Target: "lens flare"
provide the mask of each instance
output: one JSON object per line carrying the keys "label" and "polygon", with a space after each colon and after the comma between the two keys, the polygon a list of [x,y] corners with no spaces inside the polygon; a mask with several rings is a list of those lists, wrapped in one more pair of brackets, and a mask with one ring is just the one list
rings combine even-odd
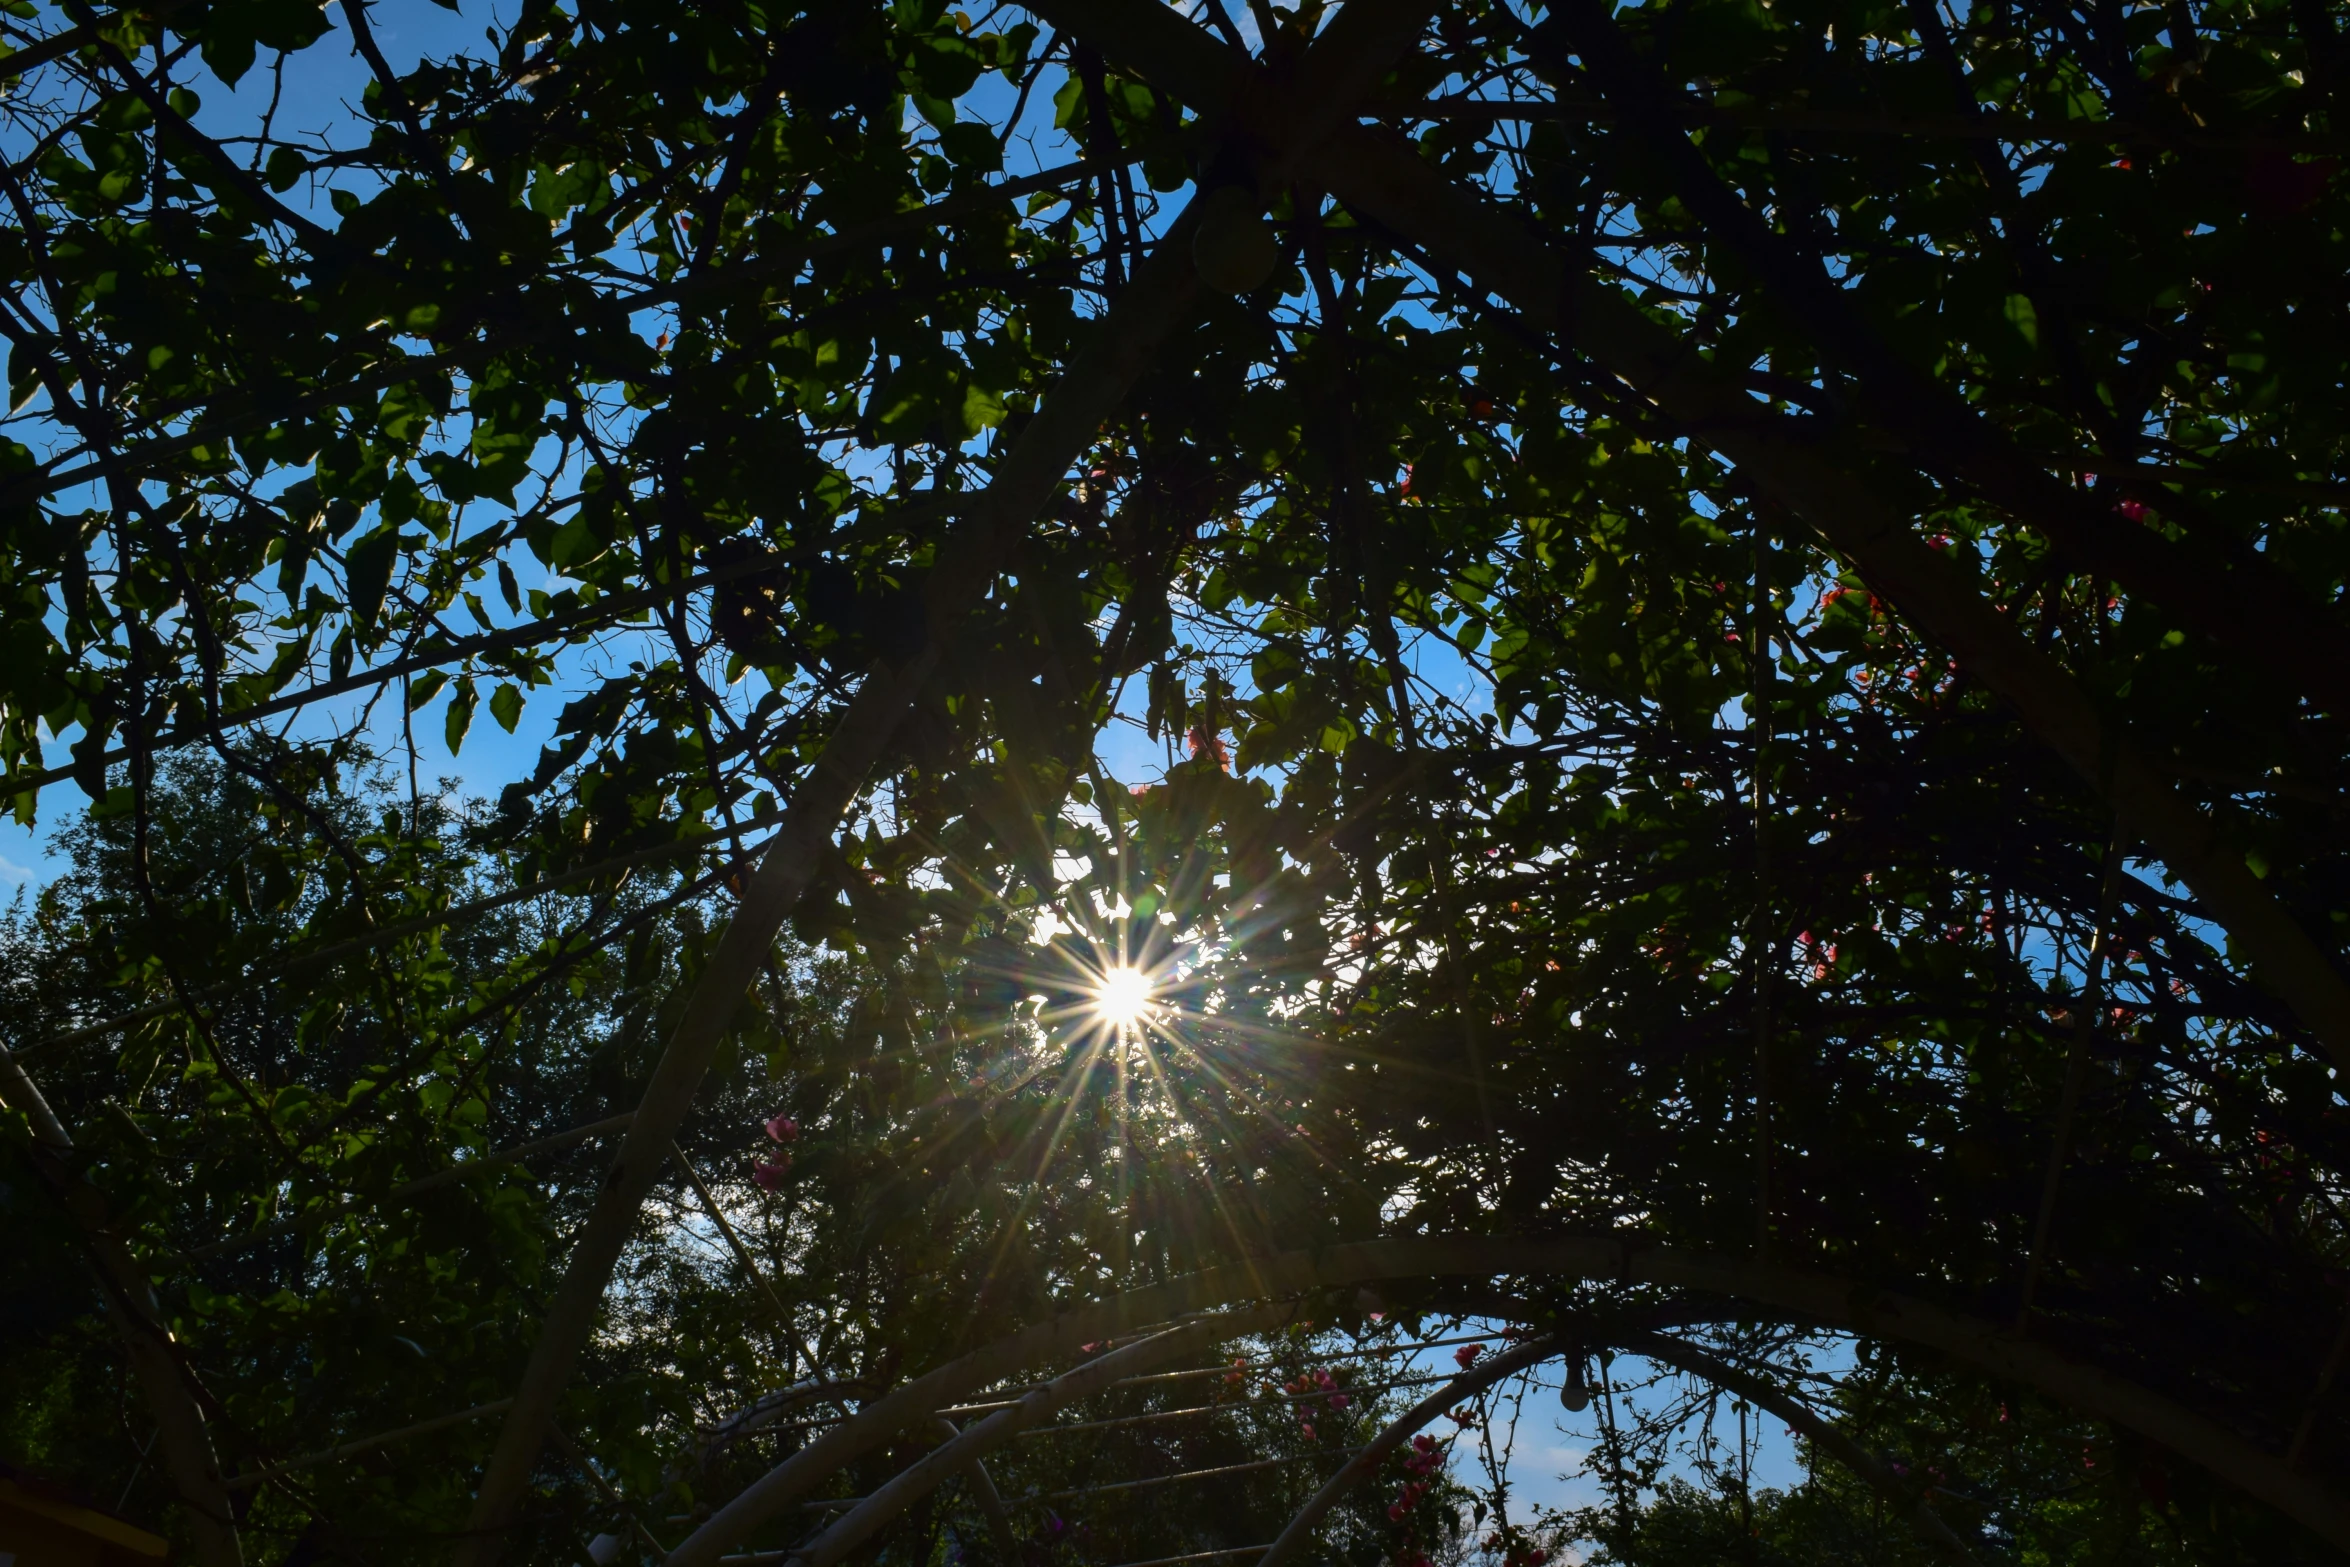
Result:
{"label": "lens flare", "polygon": [[1141,1022],[1150,1009],[1155,991],[1150,976],[1140,969],[1129,966],[1114,966],[1104,972],[1095,988],[1094,1009],[1102,1021],[1115,1027],[1124,1028]]}

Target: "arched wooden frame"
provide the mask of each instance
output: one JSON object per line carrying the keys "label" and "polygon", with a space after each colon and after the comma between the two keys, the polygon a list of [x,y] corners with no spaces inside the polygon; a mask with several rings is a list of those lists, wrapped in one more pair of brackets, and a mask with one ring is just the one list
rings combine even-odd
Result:
{"label": "arched wooden frame", "polygon": [[[1787,1421],[1880,1493],[1929,1548],[1957,1567],[1981,1567],[1973,1553],[1923,1500],[1906,1492],[1893,1471],[1803,1404],[1765,1382],[1667,1337],[1637,1331],[1608,1337],[1638,1346],[1645,1354],[1744,1398]],[[1385,1459],[1426,1426],[1502,1381],[1587,1346],[1553,1333],[1505,1351],[1466,1369],[1390,1423],[1313,1495],[1250,1567],[1283,1567],[1307,1546],[1322,1520],[1351,1489],[1374,1476]],[[980,1481],[977,1493],[999,1551],[1007,1562],[1015,1559],[1016,1541],[1000,1501],[975,1458],[964,1472]],[[795,1560],[832,1562],[866,1536],[863,1531],[838,1525],[790,1556]],[[886,1487],[910,1499],[943,1481],[947,1465],[942,1462],[917,1466]],[[890,1510],[886,1493],[867,1500]],[[958,1434],[951,1422],[941,1421],[950,1438]]]}
{"label": "arched wooden frame", "polygon": [[1618,1237],[1443,1236],[1377,1241],[1283,1254],[1179,1279],[1066,1314],[964,1356],[888,1394],[809,1444],[740,1493],[668,1556],[668,1567],[711,1567],[724,1552],[854,1459],[976,1389],[1027,1368],[1068,1359],[1086,1345],[1146,1323],[1183,1319],[1178,1326],[1096,1360],[1021,1401],[1026,1418],[977,1423],[883,1488],[792,1556],[801,1567],[831,1567],[934,1484],[1051,1409],[1143,1367],[1185,1354],[1201,1342],[1274,1323],[1296,1308],[1265,1307],[1208,1318],[1215,1308],[1296,1296],[1317,1290],[1412,1279],[1530,1277],[1658,1286],[1726,1296],[1869,1338],[1918,1345],[1963,1365],[2028,1387],[2054,1403],[2133,1431],[2277,1509],[2338,1547],[2350,1549],[2350,1501],[2210,1420],[2149,1389],[2010,1334],[1997,1325],[1832,1275],[1669,1248]]}
{"label": "arched wooden frame", "polygon": [[[1907,1492],[1891,1469],[1805,1405],[1771,1385],[1670,1338],[1637,1332],[1612,1338],[1644,1355],[1741,1397],[1786,1421],[1877,1491],[1935,1553],[1956,1567],[1981,1567],[1967,1545],[1923,1500]],[[1348,1490],[1371,1476],[1390,1453],[1462,1400],[1551,1359],[1590,1347],[1561,1334],[1542,1337],[1475,1365],[1397,1418],[1304,1504],[1276,1540],[1248,1567],[1283,1567],[1310,1543],[1315,1528]]]}

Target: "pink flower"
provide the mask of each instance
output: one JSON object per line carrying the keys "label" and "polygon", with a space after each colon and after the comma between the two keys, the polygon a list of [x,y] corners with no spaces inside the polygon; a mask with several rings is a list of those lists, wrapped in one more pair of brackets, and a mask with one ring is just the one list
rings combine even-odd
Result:
{"label": "pink flower", "polygon": [[1484,1351],[1485,1346],[1481,1344],[1462,1345],[1455,1351],[1454,1358],[1459,1366],[1465,1369],[1480,1357]]}
{"label": "pink flower", "polygon": [[764,1128],[770,1139],[779,1143],[788,1144],[796,1141],[799,1134],[798,1123],[789,1114],[780,1112],[764,1123]]}
{"label": "pink flower", "polygon": [[2143,521],[2147,508],[2140,502],[2134,499],[2123,499],[2114,509],[2127,520],[2134,523]]}
{"label": "pink flower", "polygon": [[777,1191],[790,1168],[790,1159],[786,1156],[779,1160],[760,1159],[754,1162],[752,1175],[755,1183],[762,1189],[771,1193]]}
{"label": "pink flower", "polygon": [[1348,1395],[1342,1393],[1332,1395],[1328,1401],[1330,1407],[1335,1410],[1342,1410],[1350,1406],[1351,1400]]}

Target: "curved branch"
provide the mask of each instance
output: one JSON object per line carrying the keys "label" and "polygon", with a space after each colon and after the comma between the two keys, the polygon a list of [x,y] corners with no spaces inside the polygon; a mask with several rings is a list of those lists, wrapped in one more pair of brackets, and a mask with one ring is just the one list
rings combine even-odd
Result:
{"label": "curved branch", "polygon": [[1815,1324],[1933,1349],[1957,1364],[2025,1386],[2059,1404],[2143,1435],[2284,1513],[2336,1545],[2350,1549],[2350,1500],[2215,1422],[2144,1386],[2007,1334],[2000,1326],[1828,1274],[1651,1246],[1611,1236],[1525,1238],[1464,1235],[1372,1241],[1260,1258],[1146,1288],[1068,1314],[961,1357],[876,1401],[762,1477],[679,1546],[667,1567],[706,1567],[750,1530],[898,1431],[929,1420],[956,1399],[1019,1368],[1070,1355],[1081,1345],[1148,1323],[1233,1303],[1400,1279],[1532,1275],[1702,1291],[1762,1304]]}

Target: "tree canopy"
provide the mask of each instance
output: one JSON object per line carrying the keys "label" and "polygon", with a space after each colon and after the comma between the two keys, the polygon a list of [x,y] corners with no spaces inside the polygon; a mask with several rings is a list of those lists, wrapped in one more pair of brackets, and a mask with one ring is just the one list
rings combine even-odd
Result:
{"label": "tree canopy", "polygon": [[[67,866],[7,927],[5,1457],[167,1525],[200,1562],[910,1560],[1538,1562],[1567,1547],[1619,1560],[2322,1560],[2350,1549],[2350,970],[2350,581],[2345,16],[2324,0],[1294,0],[520,2],[421,52],[398,43],[416,1],[160,0],[128,8],[2,3],[0,790]],[[1538,1374],[1595,1412],[1600,1505],[1531,1518],[1466,1463]],[[1798,1431],[1810,1478],[1766,1492],[1714,1456],[1725,1419]],[[496,791],[431,780],[486,715],[545,746]],[[1411,1342],[1512,1324],[1427,1393]],[[353,85],[324,125],[280,114],[307,74]]]}

